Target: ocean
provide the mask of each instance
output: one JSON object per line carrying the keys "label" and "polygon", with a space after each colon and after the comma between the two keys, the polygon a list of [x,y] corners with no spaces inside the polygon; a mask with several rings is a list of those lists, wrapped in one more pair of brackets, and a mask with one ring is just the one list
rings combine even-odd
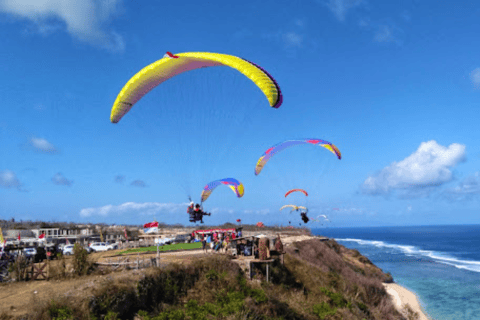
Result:
{"label": "ocean", "polygon": [[378,227],[346,228],[328,228],[312,229],[313,234],[333,238],[339,243],[349,248],[356,249],[368,258],[385,272],[390,272],[397,283],[416,293],[425,312],[432,318],[438,320],[480,320],[480,225],[452,225],[450,226]]}

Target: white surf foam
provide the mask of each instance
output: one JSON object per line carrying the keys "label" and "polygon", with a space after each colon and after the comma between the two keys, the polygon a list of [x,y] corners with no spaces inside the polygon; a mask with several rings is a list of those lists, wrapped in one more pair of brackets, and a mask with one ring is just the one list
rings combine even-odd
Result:
{"label": "white surf foam", "polygon": [[375,240],[367,240],[347,238],[339,238],[335,241],[351,242],[355,242],[361,245],[365,245],[374,246],[380,248],[387,248],[395,250],[400,252],[408,256],[415,256],[426,257],[436,262],[452,266],[457,268],[471,271],[476,272],[480,272],[480,261],[465,260],[456,258],[446,253],[429,250],[423,250],[415,246],[409,245],[392,244],[383,241]]}

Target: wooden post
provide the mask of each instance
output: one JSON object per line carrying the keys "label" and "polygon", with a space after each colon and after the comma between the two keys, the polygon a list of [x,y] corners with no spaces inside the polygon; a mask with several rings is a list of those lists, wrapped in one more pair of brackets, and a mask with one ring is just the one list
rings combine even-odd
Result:
{"label": "wooden post", "polygon": [[160,257],[159,244],[161,243],[157,242],[157,253],[156,262],[156,266],[159,267],[160,263]]}

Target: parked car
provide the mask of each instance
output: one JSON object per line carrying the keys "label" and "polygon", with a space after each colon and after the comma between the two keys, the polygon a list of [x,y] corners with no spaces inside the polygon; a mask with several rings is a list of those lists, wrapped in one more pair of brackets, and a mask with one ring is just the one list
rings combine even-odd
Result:
{"label": "parked car", "polygon": [[65,245],[62,250],[63,255],[73,255],[74,251],[73,252],[74,246],[73,244],[68,244],[70,245]]}
{"label": "parked car", "polygon": [[25,257],[30,258],[35,256],[37,252],[35,248],[31,247],[30,248],[26,248],[23,250]]}
{"label": "parked car", "polygon": [[173,243],[177,244],[178,243],[186,243],[190,242],[191,238],[191,234],[179,234],[174,238]]}
{"label": "parked car", "polygon": [[163,245],[167,245],[171,244],[174,239],[172,238],[160,238],[155,240],[155,244],[163,246]]}
{"label": "parked car", "polygon": [[95,242],[90,245],[90,248],[95,252],[99,252],[111,250],[112,249],[108,247],[105,242]]}
{"label": "parked car", "polygon": [[115,250],[119,248],[119,247],[118,243],[109,243],[111,244],[107,244],[108,249],[111,250]]}

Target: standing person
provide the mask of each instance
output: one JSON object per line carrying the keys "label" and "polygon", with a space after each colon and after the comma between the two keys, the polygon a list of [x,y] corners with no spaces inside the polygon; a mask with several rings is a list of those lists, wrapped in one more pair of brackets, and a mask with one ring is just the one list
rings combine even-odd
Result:
{"label": "standing person", "polygon": [[207,243],[205,234],[202,238],[202,248],[205,254],[206,252],[207,254],[207,249],[206,245]]}
{"label": "standing person", "polygon": [[230,244],[230,243],[232,240],[231,235],[226,235],[225,242],[225,253],[228,253],[228,248]]}
{"label": "standing person", "polygon": [[222,247],[222,241],[218,239],[217,240],[215,243],[215,251],[218,252],[219,252]]}
{"label": "standing person", "polygon": [[213,254],[214,250],[215,242],[212,238],[212,242],[211,240],[210,244],[211,251]]}

